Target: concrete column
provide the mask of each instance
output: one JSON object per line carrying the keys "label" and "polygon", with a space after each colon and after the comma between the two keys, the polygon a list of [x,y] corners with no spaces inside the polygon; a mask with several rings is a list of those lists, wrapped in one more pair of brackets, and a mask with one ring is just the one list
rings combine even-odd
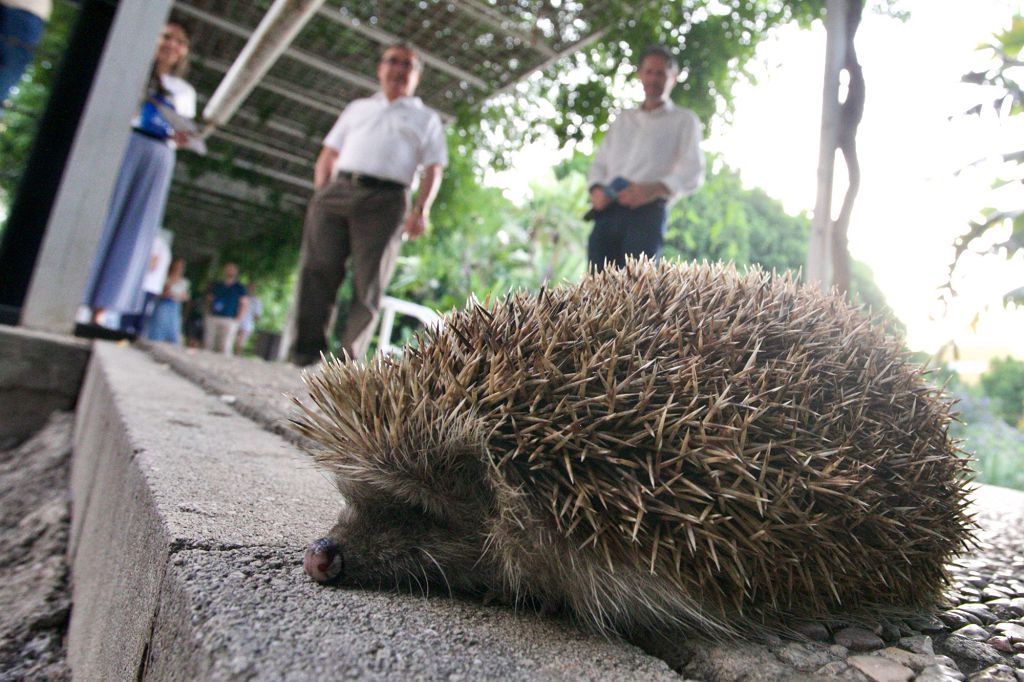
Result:
{"label": "concrete column", "polygon": [[169,15],[173,0],[122,0],[118,6],[85,109],[81,119],[47,227],[43,243],[22,311],[21,324],[26,327],[57,333],[71,333],[74,328],[74,316],[83,294],[129,134],[129,123],[136,111],[148,76],[158,33]]}

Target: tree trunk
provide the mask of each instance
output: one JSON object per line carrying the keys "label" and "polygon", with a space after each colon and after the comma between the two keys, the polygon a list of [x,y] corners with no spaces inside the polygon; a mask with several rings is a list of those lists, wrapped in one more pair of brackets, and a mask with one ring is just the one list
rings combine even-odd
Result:
{"label": "tree trunk", "polygon": [[[853,205],[860,183],[860,170],[856,152],[856,132],[863,113],[865,90],[863,75],[854,50],[854,37],[861,18],[864,0],[826,0],[826,23],[827,36],[817,194],[808,250],[806,280],[826,290],[834,286],[845,295],[849,289],[849,256],[847,246],[847,233]],[[849,183],[838,218],[832,219],[832,200],[837,149],[842,152],[848,172]],[[844,101],[839,101],[840,75],[845,68],[849,76],[848,94]]]}

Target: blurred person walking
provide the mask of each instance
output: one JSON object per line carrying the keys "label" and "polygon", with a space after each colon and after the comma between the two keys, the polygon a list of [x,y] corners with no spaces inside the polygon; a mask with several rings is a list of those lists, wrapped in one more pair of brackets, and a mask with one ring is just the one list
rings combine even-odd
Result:
{"label": "blurred person walking", "polygon": [[150,340],[167,342],[180,345],[182,333],[182,310],[183,304],[190,300],[190,281],[184,276],[186,263],[183,258],[178,257],[173,259],[168,270],[161,295],[157,298],[152,315],[146,327],[146,337]]}
{"label": "blurred person walking", "polygon": [[235,354],[240,355],[243,351],[249,339],[255,330],[256,326],[263,314],[263,305],[261,300],[256,294],[256,285],[254,281],[250,281],[246,286],[247,290],[247,304],[245,313],[239,322],[238,332],[235,345]]}
{"label": "blurred person walking", "polygon": [[238,281],[238,268],[235,263],[229,262],[223,266],[223,278],[210,286],[206,299],[206,313],[203,319],[204,348],[228,355],[233,354],[240,321],[245,317],[248,306],[247,288]]}

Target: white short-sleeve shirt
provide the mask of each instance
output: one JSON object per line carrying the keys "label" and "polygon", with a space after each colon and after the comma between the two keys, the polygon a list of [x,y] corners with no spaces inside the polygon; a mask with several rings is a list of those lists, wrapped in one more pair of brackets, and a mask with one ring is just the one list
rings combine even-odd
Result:
{"label": "white short-sleeve shirt", "polygon": [[448,160],[446,140],[440,117],[417,97],[402,97],[390,102],[381,92],[373,96],[352,101],[343,111],[324,140],[323,145],[339,152],[331,175],[342,171],[375,176],[411,186],[420,167],[438,164],[444,166]]}

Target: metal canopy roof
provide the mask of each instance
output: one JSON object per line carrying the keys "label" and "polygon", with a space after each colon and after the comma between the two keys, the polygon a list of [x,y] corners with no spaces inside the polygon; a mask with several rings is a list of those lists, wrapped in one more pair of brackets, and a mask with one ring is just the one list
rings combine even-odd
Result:
{"label": "metal canopy roof", "polygon": [[[417,46],[426,68],[416,94],[450,121],[458,105],[476,105],[507,89],[533,71],[541,69],[599,37],[608,3],[602,0],[370,0],[363,2],[326,1],[319,7],[230,118],[209,133],[207,158],[181,152],[164,224],[177,235],[174,251],[188,258],[213,257],[220,247],[271,230],[287,229],[298,235],[304,209],[312,190],[312,168],[322,140],[343,107],[352,100],[377,91],[376,66],[382,46],[402,40]],[[198,91],[200,110],[207,104],[271,6],[270,0],[176,0],[171,16],[186,23],[192,31],[191,69],[188,78]]]}

